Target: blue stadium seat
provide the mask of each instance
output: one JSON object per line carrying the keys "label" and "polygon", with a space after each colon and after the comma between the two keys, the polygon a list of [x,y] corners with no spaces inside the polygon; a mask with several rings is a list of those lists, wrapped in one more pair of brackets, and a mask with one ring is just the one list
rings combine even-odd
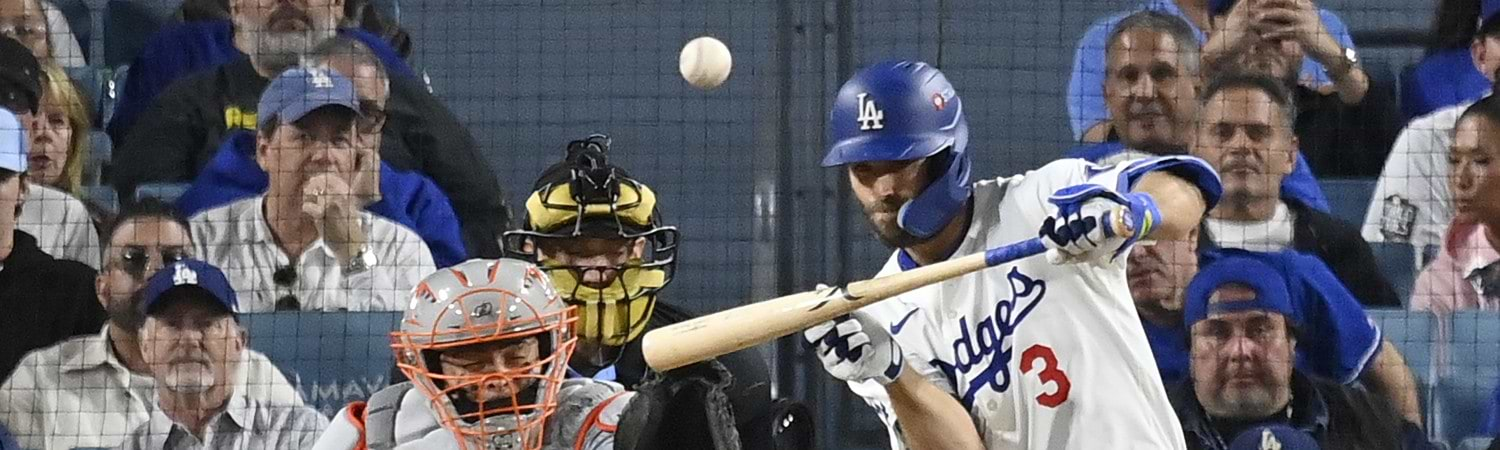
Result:
{"label": "blue stadium seat", "polygon": [[89,130],[89,155],[83,169],[83,185],[88,186],[107,185],[109,181],[105,176],[112,158],[112,143],[108,135],[101,130]]}
{"label": "blue stadium seat", "polygon": [[124,88],[130,65],[125,64],[114,68],[108,75],[107,80],[103,87],[99,101],[100,119],[96,126],[101,129],[113,119],[115,110],[120,98],[120,94]]}
{"label": "blue stadium seat", "polygon": [[118,195],[112,186],[104,186],[96,185],[94,186],[85,186],[84,191],[87,200],[91,203],[98,206],[104,210],[103,212],[111,216],[119,211]]}
{"label": "blue stadium seat", "polygon": [[389,384],[389,374],[394,364],[389,333],[396,328],[401,316],[400,312],[277,312],[269,313],[241,314],[240,320],[248,333],[249,348],[262,352],[284,372],[287,377],[299,390],[309,405],[330,416],[347,403],[367,399],[370,395]]}
{"label": "blue stadium seat", "polygon": [[1363,223],[1364,217],[1373,193],[1375,179],[1340,178],[1319,179],[1319,183],[1330,204],[1330,214],[1348,223],[1358,225]]}
{"label": "blue stadium seat", "polygon": [[1423,406],[1424,416],[1429,422],[1425,428],[1432,429],[1436,424],[1431,422],[1435,409],[1434,380],[1433,351],[1436,344],[1435,325],[1435,318],[1432,314],[1424,312],[1414,312],[1398,309],[1371,309],[1367,312],[1380,328],[1384,338],[1394,345],[1404,358],[1412,373],[1417,379],[1419,396]]}
{"label": "blue stadium seat", "polygon": [[101,116],[102,97],[108,83],[109,73],[108,69],[91,66],[84,67],[65,68],[70,78],[79,89],[84,98],[84,104],[89,110],[91,119],[95,128],[102,129]]}
{"label": "blue stadium seat", "polygon": [[1414,248],[1410,245],[1395,243],[1376,242],[1370,244],[1377,263],[1392,285],[1400,300],[1405,304],[1409,303],[1415,280],[1418,274],[1414,262],[1416,257]]}
{"label": "blue stadium seat", "polygon": [[161,182],[159,183],[148,183],[140,185],[136,189],[134,201],[139,201],[146,198],[155,198],[172,205],[176,200],[191,187],[191,183]]}
{"label": "blue stadium seat", "polygon": [[1441,431],[1448,442],[1458,442],[1478,431],[1482,417],[1493,392],[1500,380],[1500,312],[1458,312],[1453,316],[1447,346],[1449,369],[1439,383]]}

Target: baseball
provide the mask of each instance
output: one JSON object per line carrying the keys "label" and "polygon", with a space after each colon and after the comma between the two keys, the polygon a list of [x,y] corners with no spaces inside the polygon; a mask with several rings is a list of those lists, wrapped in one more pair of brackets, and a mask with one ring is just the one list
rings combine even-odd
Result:
{"label": "baseball", "polygon": [[697,88],[706,90],[718,87],[727,79],[730,73],[732,64],[732,57],[728,48],[724,43],[712,37],[705,36],[696,38],[688,42],[681,51],[679,62],[679,67],[681,74],[686,81]]}

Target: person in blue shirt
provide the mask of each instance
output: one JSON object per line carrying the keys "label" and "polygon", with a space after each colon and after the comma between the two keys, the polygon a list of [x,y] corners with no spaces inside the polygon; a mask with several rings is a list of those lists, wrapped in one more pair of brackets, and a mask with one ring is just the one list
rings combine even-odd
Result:
{"label": "person in blue shirt", "polygon": [[1462,0],[1441,0],[1436,10],[1436,15],[1431,32],[1433,39],[1423,59],[1403,75],[1401,82],[1401,108],[1405,120],[1409,121],[1447,107],[1476,101],[1490,92],[1491,82],[1479,69],[1478,61],[1486,50],[1484,40],[1500,37],[1486,37],[1478,31],[1482,7],[1492,12],[1500,9],[1500,1]]}
{"label": "person in blue shirt", "polygon": [[[1233,0],[1147,0],[1133,10],[1114,14],[1095,22],[1078,42],[1066,101],[1074,140],[1081,142],[1102,142],[1110,133],[1111,112],[1107,107],[1103,88],[1106,75],[1106,52],[1109,38],[1121,21],[1132,13],[1143,10],[1155,11],[1181,18],[1187,23],[1195,41],[1200,46],[1210,43],[1209,31],[1213,29],[1214,17],[1226,14],[1234,4]],[[1347,28],[1338,16],[1330,11],[1317,9],[1316,13],[1321,20],[1323,33],[1316,35],[1320,40],[1324,38],[1332,39],[1340,48],[1352,50],[1354,45]],[[1311,54],[1312,58],[1303,59],[1300,79],[1311,87],[1331,90],[1336,85],[1321,62],[1317,60],[1318,54]],[[1364,95],[1364,87],[1346,92],[1340,87],[1340,93],[1346,102],[1357,103]]]}
{"label": "person in blue shirt", "polygon": [[[413,229],[427,244],[438,267],[447,267],[468,259],[457,217],[447,196],[429,179],[419,173],[397,170],[382,162],[379,167],[378,190],[370,196],[366,210]],[[254,132],[240,131],[229,135],[213,158],[199,173],[191,186],[177,201],[177,208],[186,216],[266,192],[269,178],[255,160],[256,146]],[[361,144],[378,149],[384,124],[384,109],[389,95],[388,78],[379,61],[361,41],[345,37],[337,37],[319,45],[314,51],[314,59],[353,79],[363,115],[355,128]],[[377,159],[379,152],[371,152]]]}
{"label": "person in blue shirt", "polygon": [[1216,249],[1200,252],[1196,233],[1184,240],[1161,240],[1137,247],[1129,256],[1127,276],[1130,288],[1164,383],[1170,385],[1187,380],[1189,373],[1189,337],[1183,314],[1186,288],[1199,272],[1199,267],[1227,257],[1255,258],[1296,277],[1290,281],[1292,300],[1308,323],[1299,339],[1297,368],[1318,377],[1349,385],[1358,381],[1389,400],[1412,423],[1423,423],[1415,379],[1398,350],[1385,340],[1359,303],[1319,259],[1292,251],[1267,253],[1233,249]]}
{"label": "person in blue shirt", "polygon": [[[1109,135],[1104,142],[1080,145],[1067,153],[1067,157],[1086,159],[1098,163],[1109,163],[1142,156],[1186,153],[1192,138],[1199,107],[1200,53],[1191,26],[1178,17],[1161,11],[1148,10],[1134,13],[1118,21],[1107,39],[1109,50],[1105,58],[1108,75],[1101,82],[1109,110]],[[1305,161],[1299,155],[1294,170],[1283,182],[1281,188],[1282,198],[1322,211],[1328,210],[1328,203]]]}

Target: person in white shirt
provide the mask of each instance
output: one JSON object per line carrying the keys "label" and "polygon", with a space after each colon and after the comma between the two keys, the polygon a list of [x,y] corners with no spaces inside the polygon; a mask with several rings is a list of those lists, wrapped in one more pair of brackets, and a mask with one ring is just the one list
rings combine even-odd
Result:
{"label": "person in white shirt", "polygon": [[[1453,143],[1454,132],[1459,116],[1474,102],[1466,102],[1445,108],[1412,120],[1399,134],[1378,180],[1364,219],[1362,235],[1367,241],[1409,244],[1415,248],[1415,268],[1419,270],[1434,258],[1443,244],[1445,234],[1454,214],[1454,206],[1448,184],[1449,172],[1449,150]],[[1485,1],[1480,25],[1471,44],[1471,54],[1477,69],[1493,82],[1500,67],[1500,1]]]}
{"label": "person in white shirt", "polygon": [[80,189],[83,165],[87,159],[89,116],[80,95],[63,70],[53,65],[43,65],[43,93],[39,109],[30,127],[31,146],[29,156],[28,182],[30,186],[26,199],[26,206],[18,219],[18,227],[36,237],[41,249],[56,258],[82,262],[97,270],[100,266],[101,249],[99,235],[87,206],[75,196]]}
{"label": "person in white shirt", "polygon": [[414,231],[364,211],[355,187],[364,186],[379,166],[371,148],[355,145],[355,120],[360,113],[353,82],[329,68],[308,67],[290,69],[272,81],[259,101],[256,160],[269,176],[267,193],[200,213],[190,220],[199,256],[227,272],[241,300],[239,313],[279,310],[346,311],[400,311],[402,299],[427,274],[436,269],[429,249]]}
{"label": "person in white shirt", "polygon": [[274,405],[249,396],[233,380],[246,346],[246,335],[234,312],[237,302],[233,288],[220,270],[200,260],[184,259],[163,268],[150,278],[143,289],[140,307],[146,318],[141,328],[141,356],[158,385],[155,409],[147,423],[140,425],[119,448],[162,450],[187,449],[278,449],[299,450],[309,448],[328,425],[328,419],[306,405]]}
{"label": "person in white shirt", "polygon": [[[142,360],[138,331],[145,317],[139,312],[140,292],[146,278],[163,266],[184,259],[193,251],[186,222],[175,216],[169,206],[156,201],[144,201],[121,213],[110,233],[104,268],[95,279],[98,296],[110,319],[98,334],[77,337],[33,352],[24,357],[15,372],[0,387],[0,423],[9,428],[23,448],[113,447],[119,444],[134,429],[147,421],[155,407],[153,399],[155,384]],[[236,380],[250,395],[268,404],[303,405],[301,396],[274,365],[261,353],[246,349]]]}

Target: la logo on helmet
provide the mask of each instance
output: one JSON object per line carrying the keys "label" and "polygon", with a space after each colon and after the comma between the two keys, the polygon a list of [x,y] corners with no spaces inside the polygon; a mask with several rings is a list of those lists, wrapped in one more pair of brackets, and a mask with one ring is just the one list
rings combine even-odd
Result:
{"label": "la logo on helmet", "polygon": [[873,99],[868,99],[868,93],[861,93],[856,96],[859,104],[859,114],[856,119],[860,124],[861,131],[878,130],[883,129],[883,111],[878,108]]}

